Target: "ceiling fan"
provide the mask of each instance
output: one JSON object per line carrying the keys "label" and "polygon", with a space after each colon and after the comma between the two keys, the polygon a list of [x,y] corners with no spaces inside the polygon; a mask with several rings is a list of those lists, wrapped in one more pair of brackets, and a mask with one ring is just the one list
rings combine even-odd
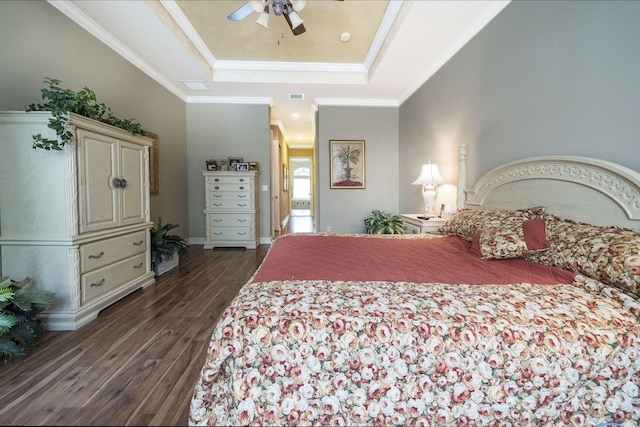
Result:
{"label": "ceiling fan", "polygon": [[305,32],[306,30],[303,24],[303,20],[298,16],[297,12],[303,9],[307,0],[251,0],[230,14],[227,18],[232,21],[237,22],[245,18],[253,12],[256,12],[260,14],[256,22],[263,27],[268,28],[269,13],[270,8],[276,16],[284,16],[292,32],[296,36]]}

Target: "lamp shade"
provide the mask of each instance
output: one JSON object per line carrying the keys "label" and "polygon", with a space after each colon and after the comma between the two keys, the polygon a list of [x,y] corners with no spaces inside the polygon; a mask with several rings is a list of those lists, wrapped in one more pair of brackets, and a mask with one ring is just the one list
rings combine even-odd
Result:
{"label": "lamp shade", "polygon": [[423,164],[420,174],[416,180],[411,184],[418,185],[431,185],[435,184],[437,185],[441,184],[445,184],[446,182],[439,173],[438,166],[429,162],[428,164]]}
{"label": "lamp shade", "polygon": [[259,13],[263,11],[264,7],[266,2],[263,0],[250,0],[249,3],[251,7],[254,11]]}
{"label": "lamp shade", "polygon": [[301,25],[304,22],[295,11],[288,14],[291,24],[291,28],[294,29]]}
{"label": "lamp shade", "polygon": [[256,22],[257,23],[262,26],[266,28],[268,28],[269,15],[268,6],[266,6],[264,11],[260,13],[260,14]]}

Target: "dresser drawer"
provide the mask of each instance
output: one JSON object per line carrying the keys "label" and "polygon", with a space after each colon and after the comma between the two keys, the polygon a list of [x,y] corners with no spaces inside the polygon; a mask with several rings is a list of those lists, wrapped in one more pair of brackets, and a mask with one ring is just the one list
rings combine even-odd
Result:
{"label": "dresser drawer", "polygon": [[145,265],[146,261],[146,254],[142,253],[131,258],[123,260],[91,272],[81,275],[82,302],[83,304],[88,301],[117,288],[124,284],[146,273]]}
{"label": "dresser drawer", "polygon": [[224,192],[245,193],[249,194],[251,189],[249,183],[210,183],[207,190],[213,193]]}
{"label": "dresser drawer", "polygon": [[237,226],[245,227],[249,227],[252,223],[252,214],[210,214],[210,225],[213,227],[239,227]]}
{"label": "dresser drawer", "polygon": [[211,177],[207,177],[207,182],[210,184],[251,184],[251,178],[245,175],[234,176],[233,173],[229,175]]}
{"label": "dresser drawer", "polygon": [[251,196],[251,192],[247,191],[211,191],[209,195],[210,200],[214,201],[221,200],[234,200],[239,201],[246,200],[250,200]]}
{"label": "dresser drawer", "polygon": [[102,267],[117,261],[145,251],[147,246],[147,231],[143,230],[134,233],[81,245],[80,247],[81,271],[83,273]]}
{"label": "dresser drawer", "polygon": [[217,240],[226,241],[243,241],[252,239],[251,228],[249,227],[211,227],[211,239],[217,241]]}
{"label": "dresser drawer", "polygon": [[225,209],[234,209],[249,210],[253,208],[252,200],[234,200],[223,199],[219,200],[211,200],[207,208],[212,210]]}

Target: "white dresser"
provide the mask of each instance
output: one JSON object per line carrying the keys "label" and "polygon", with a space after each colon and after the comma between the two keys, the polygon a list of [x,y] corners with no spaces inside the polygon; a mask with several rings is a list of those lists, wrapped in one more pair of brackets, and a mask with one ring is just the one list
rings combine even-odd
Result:
{"label": "white dresser", "polygon": [[37,288],[46,289],[56,293],[56,300],[49,310],[42,314],[49,330],[74,330],[96,318],[99,311],[137,289],[147,287],[155,282],[155,274],[151,269],[149,231],[153,224],[149,219],[149,148],[151,140],[82,116],[70,114],[69,125],[75,138],[60,151],[32,149],[32,135],[39,133],[48,138],[55,138],[55,132],[47,127],[50,114],[46,112],[0,112],[0,227],[1,275],[18,280],[28,277],[33,279]]}
{"label": "white dresser", "polygon": [[259,211],[258,191],[259,173],[255,171],[244,172],[230,171],[202,171],[205,182],[205,238],[204,249],[211,249],[218,247],[244,247],[248,249],[256,249],[259,241],[258,215]]}

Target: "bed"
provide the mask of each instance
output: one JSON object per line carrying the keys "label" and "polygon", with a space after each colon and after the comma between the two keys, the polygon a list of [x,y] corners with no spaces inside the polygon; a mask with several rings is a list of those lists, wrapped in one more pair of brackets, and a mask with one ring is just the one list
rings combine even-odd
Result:
{"label": "bed", "polygon": [[640,410],[640,174],[613,163],[581,157],[535,157],[508,163],[487,173],[473,187],[465,191],[465,146],[460,149],[459,211],[435,233],[420,235],[353,235],[321,233],[284,235],[274,240],[265,260],[218,320],[190,404],[189,425],[269,425],[584,426],[607,425],[638,426]]}

